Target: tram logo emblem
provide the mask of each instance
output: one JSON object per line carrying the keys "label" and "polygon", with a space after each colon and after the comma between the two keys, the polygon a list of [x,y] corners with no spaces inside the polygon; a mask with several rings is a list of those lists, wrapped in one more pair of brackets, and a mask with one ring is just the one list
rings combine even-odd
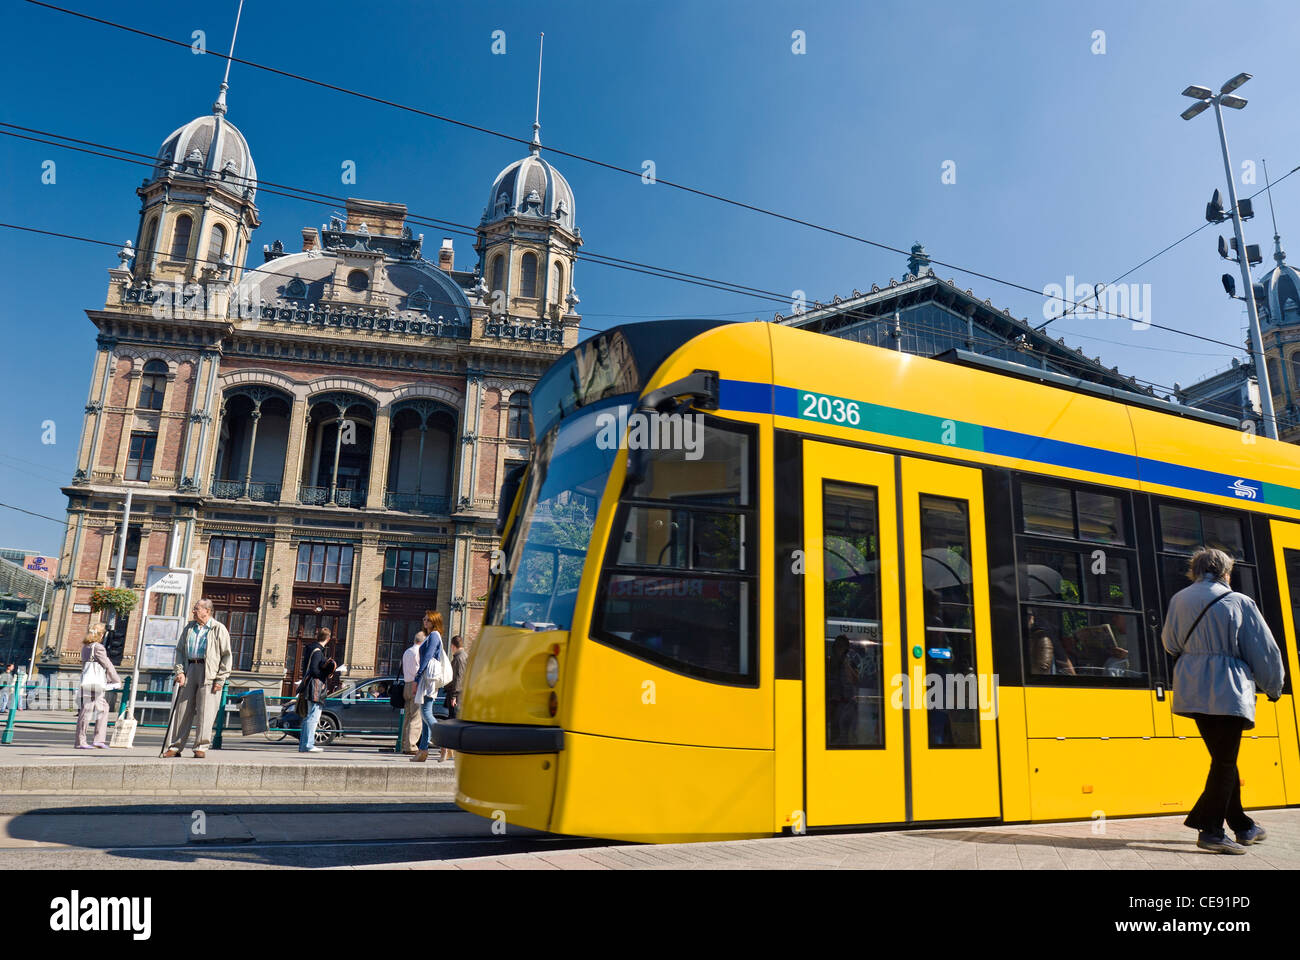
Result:
{"label": "tram logo emblem", "polygon": [[1251,500],[1258,499],[1261,489],[1259,485],[1253,484],[1248,481],[1241,479],[1237,479],[1232,483],[1231,488],[1235,496]]}

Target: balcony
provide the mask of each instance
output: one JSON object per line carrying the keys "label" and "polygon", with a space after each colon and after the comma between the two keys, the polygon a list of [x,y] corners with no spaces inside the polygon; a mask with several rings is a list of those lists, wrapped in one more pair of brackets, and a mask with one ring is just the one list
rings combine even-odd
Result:
{"label": "balcony", "polygon": [[358,508],[366,506],[366,487],[352,488],[337,488],[331,497],[329,487],[301,486],[299,493],[299,502],[308,505],[333,505]]}
{"label": "balcony", "polygon": [[385,496],[385,505],[387,509],[406,512],[441,515],[447,515],[450,511],[450,498],[445,496],[437,496],[408,493],[399,493],[388,491]]}
{"label": "balcony", "polygon": [[255,502],[278,503],[281,495],[281,483],[253,481],[249,482],[213,479],[211,486],[211,494],[214,498],[229,500],[247,499]]}

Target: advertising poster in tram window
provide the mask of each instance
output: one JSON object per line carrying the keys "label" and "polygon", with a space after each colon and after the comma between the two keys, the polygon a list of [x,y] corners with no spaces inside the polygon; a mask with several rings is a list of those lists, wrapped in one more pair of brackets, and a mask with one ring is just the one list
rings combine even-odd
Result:
{"label": "advertising poster in tram window", "polygon": [[[834,678],[828,673],[828,680],[837,679],[843,681],[845,676],[853,678],[854,693],[853,698],[856,702],[856,729],[848,742],[864,744],[883,742],[883,686],[881,680],[881,626],[879,620],[827,618],[825,636],[826,663],[828,671],[834,670],[841,676]],[[849,642],[849,650],[842,663],[836,664],[833,655],[833,646],[838,637],[845,637]]]}

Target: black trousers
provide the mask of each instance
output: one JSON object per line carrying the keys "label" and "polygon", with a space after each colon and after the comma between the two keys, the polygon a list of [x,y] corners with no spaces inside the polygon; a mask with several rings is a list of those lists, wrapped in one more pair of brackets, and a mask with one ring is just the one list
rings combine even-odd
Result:
{"label": "black trousers", "polygon": [[1247,722],[1243,717],[1195,715],[1194,719],[1211,757],[1211,763],[1204,790],[1186,820],[1184,825],[1200,830],[1222,835],[1225,818],[1233,833],[1242,833],[1254,825],[1254,821],[1243,812],[1240,796],[1240,780],[1237,768],[1237,759],[1242,735]]}

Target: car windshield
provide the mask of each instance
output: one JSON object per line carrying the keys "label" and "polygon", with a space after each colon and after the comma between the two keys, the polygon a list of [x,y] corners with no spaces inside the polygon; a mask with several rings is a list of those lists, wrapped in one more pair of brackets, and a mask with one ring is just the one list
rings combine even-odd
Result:
{"label": "car windshield", "polygon": [[628,409],[633,399],[625,395],[601,401],[570,416],[538,442],[521,509],[505,559],[506,567],[499,597],[490,622],[533,629],[568,629],[571,625],[582,568],[605,483],[611,471],[620,438],[610,424],[620,422],[620,408]]}

